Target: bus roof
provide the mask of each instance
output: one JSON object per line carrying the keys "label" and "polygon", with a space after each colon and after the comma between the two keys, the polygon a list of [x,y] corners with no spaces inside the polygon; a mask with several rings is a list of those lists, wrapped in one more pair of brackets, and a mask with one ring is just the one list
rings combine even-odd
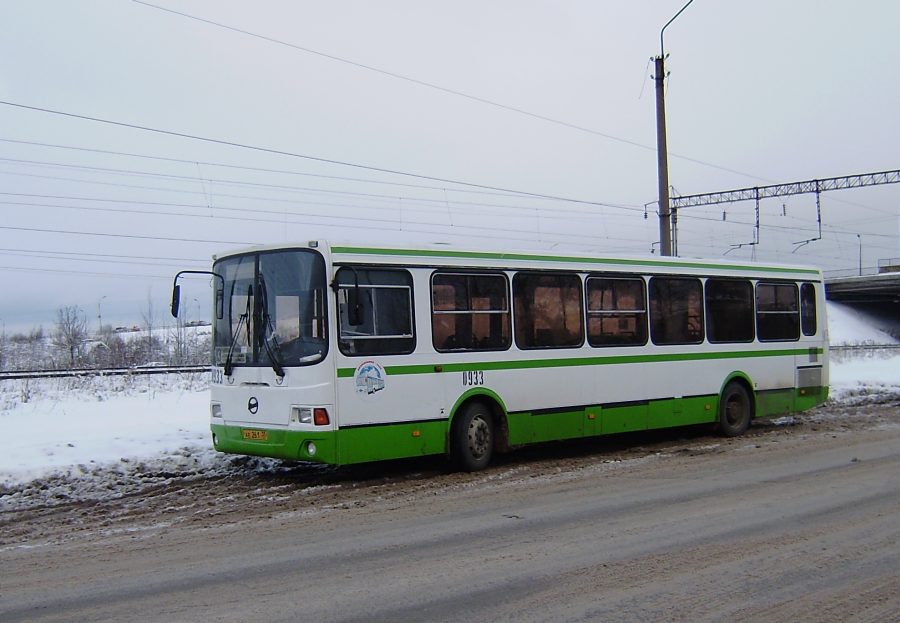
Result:
{"label": "bus roof", "polygon": [[447,266],[465,268],[531,269],[540,268],[568,269],[582,271],[602,270],[628,273],[635,272],[704,274],[711,273],[741,276],[748,275],[821,280],[821,270],[813,266],[732,261],[716,258],[690,258],[548,251],[481,249],[472,249],[440,244],[405,247],[397,245],[376,245],[330,244],[325,241],[311,241],[303,243],[256,246],[217,255],[216,260],[239,254],[284,249],[315,248],[330,254],[334,263],[418,266]]}

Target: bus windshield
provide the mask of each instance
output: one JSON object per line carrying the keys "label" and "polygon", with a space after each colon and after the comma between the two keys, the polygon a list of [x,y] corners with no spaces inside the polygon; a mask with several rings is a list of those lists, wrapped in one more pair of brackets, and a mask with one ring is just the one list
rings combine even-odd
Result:
{"label": "bus windshield", "polygon": [[224,291],[219,291],[216,296],[221,299],[222,318],[216,320],[214,330],[214,365],[230,367],[251,366],[272,366],[281,377],[283,368],[315,364],[324,358],[328,349],[326,325],[325,298],[326,288],[324,258],[313,250],[298,249],[245,254],[226,258],[214,263],[213,271],[224,278]]}

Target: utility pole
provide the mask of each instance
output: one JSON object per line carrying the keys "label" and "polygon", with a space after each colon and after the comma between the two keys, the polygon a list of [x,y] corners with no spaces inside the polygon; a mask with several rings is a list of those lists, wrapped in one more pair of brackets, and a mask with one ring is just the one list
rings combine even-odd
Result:
{"label": "utility pole", "polygon": [[98,301],[98,331],[97,335],[100,336],[102,332],[102,314],[101,307],[102,301],[108,296],[104,295]]}
{"label": "utility pole", "polygon": [[654,77],[656,92],[657,129],[658,175],[660,242],[661,255],[666,256],[673,255],[672,213],[670,209],[665,109],[665,90],[664,83],[666,75],[665,68],[664,31],[694,0],[689,0],[663,27],[660,32],[660,55],[654,59]]}
{"label": "utility pole", "polygon": [[858,239],[859,249],[859,276],[862,276],[863,273],[862,246],[861,234],[856,234]]}
{"label": "utility pole", "polygon": [[657,129],[658,175],[658,206],[660,245],[661,256],[672,256],[671,239],[671,218],[669,205],[667,148],[664,91],[664,80],[665,74],[663,54],[655,58],[654,76],[656,93]]}

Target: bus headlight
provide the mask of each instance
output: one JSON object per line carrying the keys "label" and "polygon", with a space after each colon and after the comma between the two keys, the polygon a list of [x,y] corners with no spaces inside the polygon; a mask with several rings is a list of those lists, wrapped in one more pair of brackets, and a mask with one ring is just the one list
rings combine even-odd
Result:
{"label": "bus headlight", "polygon": [[330,424],[330,418],[326,409],[322,407],[311,407],[291,406],[291,417],[290,421],[293,423],[308,424],[314,424],[317,426],[326,426]]}
{"label": "bus headlight", "polygon": [[314,442],[310,441],[307,445],[306,449],[309,456],[315,456],[316,452],[317,452],[317,448]]}
{"label": "bus headlight", "polygon": [[216,418],[222,418],[222,408],[221,404],[215,403],[211,403],[211,417]]}
{"label": "bus headlight", "polygon": [[291,421],[303,424],[311,424],[313,420],[313,409],[309,407],[300,407],[292,406]]}

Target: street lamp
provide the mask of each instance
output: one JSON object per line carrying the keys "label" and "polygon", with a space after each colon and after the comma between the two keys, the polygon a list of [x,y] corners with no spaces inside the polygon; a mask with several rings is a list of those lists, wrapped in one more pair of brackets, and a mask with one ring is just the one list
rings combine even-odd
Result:
{"label": "street lamp", "polygon": [[674,255],[672,227],[672,214],[670,210],[666,129],[664,90],[665,68],[664,31],[694,0],[689,0],[663,27],[660,32],[660,55],[655,58],[654,75],[656,90],[657,127],[658,177],[659,219],[661,255],[668,256]]}

